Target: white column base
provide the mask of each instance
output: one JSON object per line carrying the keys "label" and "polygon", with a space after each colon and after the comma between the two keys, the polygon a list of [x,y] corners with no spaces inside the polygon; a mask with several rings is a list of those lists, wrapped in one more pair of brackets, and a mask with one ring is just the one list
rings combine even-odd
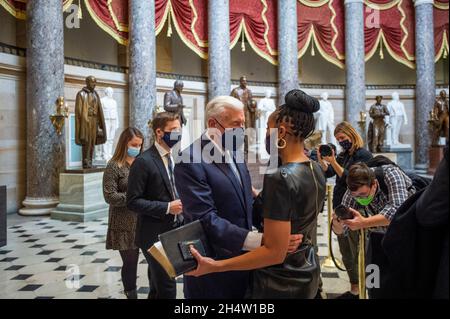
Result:
{"label": "white column base", "polygon": [[50,212],[57,206],[59,202],[58,198],[27,198],[22,202],[25,207],[19,210],[19,215],[28,216],[39,216],[50,215]]}

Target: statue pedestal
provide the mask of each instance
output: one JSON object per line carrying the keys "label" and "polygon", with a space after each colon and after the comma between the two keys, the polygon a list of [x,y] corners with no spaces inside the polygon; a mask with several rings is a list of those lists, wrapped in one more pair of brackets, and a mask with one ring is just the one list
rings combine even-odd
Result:
{"label": "statue pedestal", "polygon": [[430,175],[434,175],[435,172],[439,164],[443,158],[443,154],[444,146],[431,146],[429,149],[429,165],[428,172],[426,172]]}
{"label": "statue pedestal", "polygon": [[66,221],[72,221],[83,222],[96,219],[107,216],[108,212],[108,204],[104,201],[102,184],[104,168],[90,169],[68,170],[60,174],[60,185],[59,204],[51,213],[51,218]]}
{"label": "statue pedestal", "polygon": [[0,247],[6,246],[7,242],[7,224],[6,219],[7,209],[6,205],[7,201],[6,196],[6,186],[0,186]]}
{"label": "statue pedestal", "polygon": [[412,151],[413,153],[411,146],[406,144],[400,144],[398,145],[382,146],[381,150],[386,153],[392,153],[396,154],[396,158],[395,162],[404,170],[408,171],[409,170],[413,170],[413,164]]}

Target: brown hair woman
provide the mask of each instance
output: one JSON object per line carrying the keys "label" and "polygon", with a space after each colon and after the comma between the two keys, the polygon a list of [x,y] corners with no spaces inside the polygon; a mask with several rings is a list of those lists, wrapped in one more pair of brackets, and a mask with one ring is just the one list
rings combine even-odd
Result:
{"label": "brown hair woman", "polygon": [[143,134],[136,128],[129,127],[122,132],[120,136],[113,156],[109,162],[104,173],[103,182],[103,190],[105,201],[110,205],[109,212],[109,218],[106,242],[106,249],[118,250],[123,262],[121,273],[125,294],[128,299],[137,299],[136,284],[139,251],[135,244],[135,233],[137,221],[137,216],[126,208],[126,198],[129,170],[136,157],[142,152],[142,147],[144,140]]}

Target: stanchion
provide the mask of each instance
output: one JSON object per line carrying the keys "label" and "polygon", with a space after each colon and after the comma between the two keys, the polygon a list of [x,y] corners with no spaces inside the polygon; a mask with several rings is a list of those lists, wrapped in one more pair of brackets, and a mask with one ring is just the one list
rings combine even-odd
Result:
{"label": "stanchion", "polygon": [[359,236],[360,237],[359,242],[358,264],[359,284],[359,299],[367,299],[366,286],[365,259],[365,230],[361,228]]}
{"label": "stanchion", "polygon": [[[341,268],[342,268],[342,263],[338,260],[333,261],[332,254],[332,234],[329,230],[328,232],[329,236],[328,237],[328,255],[323,261],[321,265],[321,267],[332,268],[336,267],[335,263],[336,261],[337,266]],[[327,226],[331,229],[332,225],[331,226],[332,220],[332,201],[333,185],[329,184],[327,184],[327,204],[328,222]]]}

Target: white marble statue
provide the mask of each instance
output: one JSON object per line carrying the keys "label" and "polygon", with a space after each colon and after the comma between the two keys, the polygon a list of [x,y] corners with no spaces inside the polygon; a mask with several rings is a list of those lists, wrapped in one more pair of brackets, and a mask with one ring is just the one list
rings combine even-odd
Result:
{"label": "white marble statue", "polygon": [[[336,141],[334,135],[335,124],[334,123],[334,111],[333,107],[331,103],[328,99],[329,95],[327,92],[321,93],[320,106],[320,110],[314,114],[316,122],[316,128],[315,126],[316,131],[320,131],[322,135],[321,140],[321,144],[326,144],[330,142],[336,145]],[[327,141],[327,132],[331,138]]]}
{"label": "white marble statue", "polygon": [[119,128],[119,122],[117,104],[113,97],[114,91],[110,86],[105,89],[105,96],[101,100],[102,105],[104,114],[107,133],[107,142],[102,145],[102,149],[100,150],[101,158],[107,161],[112,157],[113,153],[113,146],[117,129]]}
{"label": "white marble statue", "polygon": [[404,105],[400,100],[398,92],[394,92],[392,95],[392,99],[387,105],[388,110],[389,112],[389,116],[387,116],[386,121],[388,123],[388,127],[386,137],[386,146],[404,145],[399,141],[399,137],[402,125],[407,125],[408,121],[407,116]]}
{"label": "white marble statue", "polygon": [[259,112],[258,126],[259,132],[258,131],[259,139],[260,150],[263,150],[265,153],[265,140],[267,124],[268,119],[271,113],[275,111],[276,107],[273,99],[271,99],[272,92],[270,90],[266,90],[265,97],[258,102],[257,108]]}

